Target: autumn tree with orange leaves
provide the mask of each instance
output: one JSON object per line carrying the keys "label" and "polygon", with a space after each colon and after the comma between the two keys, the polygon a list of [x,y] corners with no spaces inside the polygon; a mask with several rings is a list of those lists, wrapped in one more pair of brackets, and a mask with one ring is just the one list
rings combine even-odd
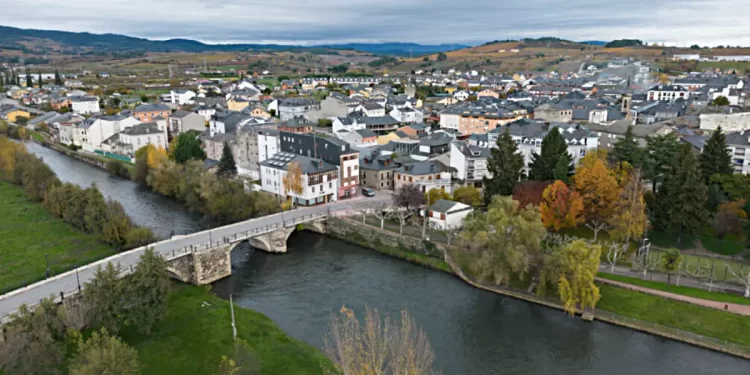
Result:
{"label": "autumn tree with orange leaves", "polygon": [[580,195],[583,201],[586,226],[593,230],[595,241],[599,232],[608,226],[608,222],[615,213],[621,192],[615,172],[608,167],[606,160],[606,151],[589,152],[580,162],[573,178],[573,182],[575,189]]}
{"label": "autumn tree with orange leaves", "polygon": [[584,207],[583,201],[579,193],[570,189],[564,182],[557,180],[545,189],[542,198],[542,202],[540,206],[542,221],[545,227],[552,228],[556,231],[565,228],[570,228],[575,227],[584,221],[583,211]]}

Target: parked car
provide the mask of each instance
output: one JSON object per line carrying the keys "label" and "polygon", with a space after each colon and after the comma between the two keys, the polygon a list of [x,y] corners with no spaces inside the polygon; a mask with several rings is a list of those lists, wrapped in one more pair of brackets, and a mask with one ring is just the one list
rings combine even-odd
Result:
{"label": "parked car", "polygon": [[363,188],[362,190],[362,194],[365,196],[369,197],[373,197],[375,196],[375,192],[373,189],[369,188]]}

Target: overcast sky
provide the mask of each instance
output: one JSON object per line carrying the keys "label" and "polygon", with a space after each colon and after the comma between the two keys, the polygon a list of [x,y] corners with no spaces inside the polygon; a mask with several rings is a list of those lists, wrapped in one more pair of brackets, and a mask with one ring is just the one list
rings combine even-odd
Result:
{"label": "overcast sky", "polygon": [[579,41],[635,38],[650,42],[711,45],[750,45],[750,24],[747,20],[750,0],[567,0],[525,0],[521,1],[485,0],[462,1],[448,0],[231,0],[4,0],[0,0],[0,24],[15,27],[100,33],[115,33],[154,39],[187,38],[212,43],[241,42],[312,44],[338,42],[382,42],[455,43],[476,44],[492,40],[528,37],[555,36]]}

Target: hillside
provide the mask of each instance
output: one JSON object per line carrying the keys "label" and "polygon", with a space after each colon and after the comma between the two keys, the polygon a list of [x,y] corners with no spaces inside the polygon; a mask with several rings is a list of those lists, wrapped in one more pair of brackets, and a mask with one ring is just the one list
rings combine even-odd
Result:
{"label": "hillside", "polygon": [[84,32],[71,32],[48,30],[23,29],[4,26],[0,26],[0,51],[20,51],[27,54],[40,54],[57,53],[71,55],[95,51],[99,53],[118,53],[131,51],[144,52],[239,52],[251,50],[258,51],[298,51],[315,53],[316,50],[355,50],[376,54],[404,56],[428,54],[466,47],[465,45],[424,45],[412,43],[361,43],[326,45],[304,46],[269,44],[209,44],[187,39],[152,40],[116,34],[96,34]]}

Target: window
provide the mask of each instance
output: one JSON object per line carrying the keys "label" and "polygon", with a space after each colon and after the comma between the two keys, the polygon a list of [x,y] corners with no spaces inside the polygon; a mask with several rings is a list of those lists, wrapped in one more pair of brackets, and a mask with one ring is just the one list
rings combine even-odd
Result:
{"label": "window", "polygon": [[329,182],[329,188],[332,188],[332,182]]}
{"label": "window", "polygon": [[312,189],[312,193],[315,193],[315,186],[313,186]]}

